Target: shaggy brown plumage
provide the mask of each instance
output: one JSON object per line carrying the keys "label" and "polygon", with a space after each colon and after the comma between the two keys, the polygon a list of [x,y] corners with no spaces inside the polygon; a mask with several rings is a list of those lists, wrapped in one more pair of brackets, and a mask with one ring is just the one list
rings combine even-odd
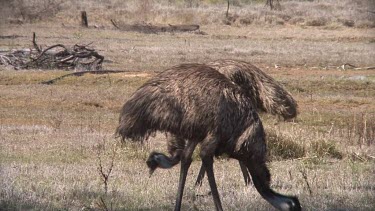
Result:
{"label": "shaggy brown plumage", "polygon": [[[262,196],[275,207],[281,210],[301,210],[297,197],[282,196],[270,189],[270,175],[266,163],[266,150],[265,135],[262,124],[253,105],[253,100],[236,85],[229,80],[222,74],[206,65],[196,64],[186,64],[171,68],[159,74],[141,86],[125,104],[122,109],[117,132],[123,139],[143,140],[156,131],[168,132],[181,139],[186,141],[186,145],[176,159],[181,159],[181,172],[175,210],[180,210],[184,185],[186,180],[187,172],[192,160],[191,156],[197,144],[201,144],[201,156],[203,165],[206,170],[214,201],[217,210],[222,210],[221,204],[213,172],[213,156],[225,153],[243,163],[251,174],[255,187]],[[159,153],[152,153],[147,162],[152,172],[156,167],[169,168],[175,164],[166,156]]]}
{"label": "shaggy brown plumage", "polygon": [[283,86],[270,76],[255,66],[247,62],[236,60],[217,60],[206,64],[209,66],[223,74],[237,85],[241,87],[244,92],[252,99],[254,105],[258,110],[276,115],[282,116],[286,120],[296,117],[298,107],[296,102],[288,91],[283,88]]}

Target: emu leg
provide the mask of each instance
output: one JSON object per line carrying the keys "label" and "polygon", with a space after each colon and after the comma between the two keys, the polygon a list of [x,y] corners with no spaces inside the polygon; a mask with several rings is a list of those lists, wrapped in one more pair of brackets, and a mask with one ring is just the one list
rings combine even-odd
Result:
{"label": "emu leg", "polygon": [[217,211],[223,211],[219,195],[217,188],[216,182],[214,177],[213,166],[213,158],[211,155],[210,157],[206,157],[202,159],[203,165],[206,170],[208,179],[210,185],[211,191],[215,205]]}
{"label": "emu leg", "polygon": [[[250,177],[249,173],[245,164],[240,161],[239,160],[239,163],[243,176],[246,187],[250,182]],[[205,169],[203,164],[202,164],[196,181],[195,184],[195,186],[201,186],[202,184],[203,179],[205,174]]]}
{"label": "emu leg", "polygon": [[192,161],[192,155],[197,144],[198,143],[189,141],[187,144],[187,145],[183,152],[181,159],[181,169],[180,174],[179,185],[176,200],[175,211],[180,211],[181,209],[181,207],[183,192],[185,184],[188,171],[189,168]]}
{"label": "emu leg", "polygon": [[261,159],[254,159],[245,164],[246,165],[252,177],[253,182],[255,187],[262,197],[270,203],[271,205],[280,210],[291,211],[300,211],[301,209],[300,203],[296,197],[285,196],[278,193],[274,191],[270,188],[270,173],[264,161],[263,163]]}
{"label": "emu leg", "polygon": [[249,185],[250,181],[250,175],[248,170],[246,166],[243,162],[239,161],[239,164],[243,175],[244,181],[246,186]]}
{"label": "emu leg", "polygon": [[196,186],[201,186],[202,184],[203,179],[205,175],[206,170],[203,164],[202,162],[202,164],[196,180],[195,185]]}

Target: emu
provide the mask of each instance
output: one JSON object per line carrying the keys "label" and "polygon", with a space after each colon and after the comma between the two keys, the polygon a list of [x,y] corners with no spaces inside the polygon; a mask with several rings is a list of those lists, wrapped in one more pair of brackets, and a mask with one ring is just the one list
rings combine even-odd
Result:
{"label": "emu", "polygon": [[[244,61],[223,59],[211,62],[207,64],[210,67],[225,75],[230,81],[239,86],[251,101],[254,108],[259,112],[264,112],[279,116],[284,118],[284,120],[289,120],[296,117],[298,105],[290,93],[283,88],[284,87],[271,77],[255,66]],[[166,169],[166,166],[171,167],[179,163],[180,158],[180,154],[185,146],[185,140],[179,137],[172,136],[168,140],[168,150],[171,157],[163,157],[162,154],[154,152],[149,155],[148,163],[152,163],[154,159],[163,159],[165,166],[158,166]],[[246,186],[250,183],[250,176],[244,164],[239,162]],[[197,185],[201,185],[205,172],[204,166],[202,165],[195,184]],[[155,166],[152,166],[150,174],[154,171]]]}
{"label": "emu", "polygon": [[[185,64],[170,68],[151,79],[138,89],[124,105],[121,111],[119,125],[116,131],[122,138],[122,142],[128,139],[136,141],[145,140],[152,134],[158,131],[169,133],[186,141],[185,146],[181,150],[180,156],[181,166],[178,190],[176,200],[175,210],[180,210],[184,188],[188,170],[192,161],[192,154],[196,146],[200,143],[200,156],[208,178],[216,210],[222,210],[222,207],[213,172],[213,158],[224,153],[230,157],[243,163],[250,173],[255,187],[262,197],[278,210],[301,210],[300,204],[297,197],[281,195],[270,188],[270,174],[266,164],[266,146],[264,129],[251,100],[240,88],[229,80],[225,76],[209,66],[201,64]],[[165,155],[154,154],[154,159],[147,161],[151,171],[157,167],[168,168],[170,167]]]}

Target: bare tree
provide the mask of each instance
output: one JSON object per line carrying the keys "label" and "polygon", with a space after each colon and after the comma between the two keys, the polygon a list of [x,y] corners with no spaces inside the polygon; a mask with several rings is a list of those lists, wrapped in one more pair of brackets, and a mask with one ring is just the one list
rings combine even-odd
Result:
{"label": "bare tree", "polygon": [[[242,162],[251,174],[254,185],[263,198],[276,208],[282,210],[301,210],[299,201],[296,197],[284,196],[273,191],[270,187],[270,174],[266,164],[266,151],[265,134],[261,121],[252,105],[252,99],[242,92],[240,88],[229,80],[222,74],[206,65],[198,64],[187,64],[174,67],[163,72],[153,78],[140,87],[124,105],[121,112],[119,124],[116,132],[121,136],[123,141],[129,139],[136,141],[146,140],[150,135],[158,131],[167,132],[186,140],[186,145],[177,156],[181,161],[181,167],[179,185],[176,200],[175,210],[180,210],[184,188],[188,170],[192,161],[192,154],[198,143],[201,147],[200,156],[207,174],[216,210],[222,210],[221,203],[214,176],[213,167],[213,157],[225,153],[229,156]],[[161,153],[152,153],[147,162],[151,173],[157,168],[170,168],[173,164],[173,159]]]}
{"label": "bare tree", "polygon": [[272,9],[270,10],[276,9],[280,9],[280,5],[281,7],[279,0],[276,0],[276,7],[274,4],[274,0],[267,0],[266,2],[266,6],[268,6]]}
{"label": "bare tree", "polygon": [[230,1],[231,0],[227,0],[227,5],[226,16],[228,19],[229,15]]}

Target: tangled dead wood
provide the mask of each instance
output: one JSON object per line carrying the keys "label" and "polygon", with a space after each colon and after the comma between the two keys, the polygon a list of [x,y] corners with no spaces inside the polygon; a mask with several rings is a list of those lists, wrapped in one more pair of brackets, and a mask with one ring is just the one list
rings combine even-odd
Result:
{"label": "tangled dead wood", "polygon": [[98,70],[102,69],[102,65],[104,58],[103,56],[99,54],[93,49],[88,47],[91,43],[87,45],[81,45],[75,44],[71,49],[62,44],[58,44],[50,46],[44,49],[37,45],[34,32],[33,39],[33,49],[28,49],[16,50],[0,52],[0,65],[5,65],[14,67],[15,70],[22,69],[30,69],[34,68],[39,69],[70,69],[89,70]]}

